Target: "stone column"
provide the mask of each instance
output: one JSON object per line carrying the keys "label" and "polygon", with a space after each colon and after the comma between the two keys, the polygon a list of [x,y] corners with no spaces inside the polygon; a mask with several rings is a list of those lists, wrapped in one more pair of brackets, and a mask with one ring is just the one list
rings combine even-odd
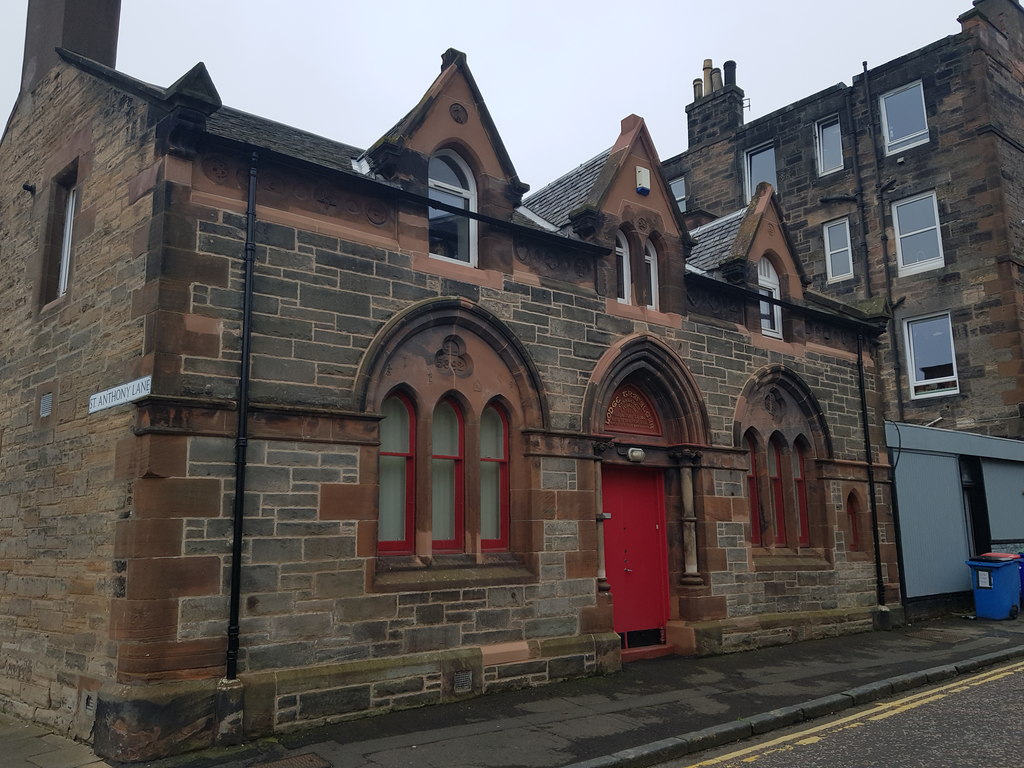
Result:
{"label": "stone column", "polygon": [[599,592],[609,592],[611,588],[607,578],[605,558],[604,524],[606,516],[603,510],[602,462],[600,457],[611,444],[597,440],[594,444],[595,462],[595,482],[596,504],[595,502],[597,533],[596,537],[597,557],[597,584]]}
{"label": "stone column", "polygon": [[673,457],[680,461],[679,471],[681,502],[681,520],[683,568],[680,578],[680,585],[703,585],[703,580],[699,573],[695,507],[694,474],[701,454],[684,449],[673,452]]}

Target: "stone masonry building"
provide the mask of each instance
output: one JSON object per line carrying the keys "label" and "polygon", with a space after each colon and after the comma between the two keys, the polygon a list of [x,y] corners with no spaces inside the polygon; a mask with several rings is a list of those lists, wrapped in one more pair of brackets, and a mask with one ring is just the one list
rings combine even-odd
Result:
{"label": "stone masonry building", "polygon": [[365,151],[225,107],[201,63],[165,89],[115,71],[117,0],[32,1],[21,92],[0,143],[0,374],[0,647],[0,708],[91,740],[99,754],[118,760],[141,760],[279,730],[617,670],[623,660],[664,653],[713,653],[872,628],[900,596],[875,354],[885,321],[823,294],[785,222],[784,202],[764,183],[743,208],[689,234],[643,120],[627,116],[610,148],[528,198],[462,54],[450,49],[420,103]]}
{"label": "stone masonry building", "polygon": [[892,462],[895,467],[905,598],[967,597],[972,584],[963,559],[992,550],[1015,552],[1024,547],[1024,449],[1018,441],[1024,436],[1024,290],[1024,12],[1017,0],[977,0],[959,19],[962,31],[853,76],[850,87],[840,83],[745,124],[736,64],[728,61],[720,72],[707,60],[704,76],[694,81],[694,100],[687,108],[689,149],[664,163],[664,170],[692,228],[743,208],[760,180],[775,185],[797,258],[804,266],[809,289],[890,317],[879,360]]}

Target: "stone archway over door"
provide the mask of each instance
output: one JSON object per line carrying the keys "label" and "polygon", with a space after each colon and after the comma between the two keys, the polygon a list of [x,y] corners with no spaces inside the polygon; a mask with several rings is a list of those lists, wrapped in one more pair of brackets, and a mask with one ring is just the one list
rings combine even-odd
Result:
{"label": "stone archway over door", "polygon": [[664,642],[664,630],[668,617],[668,587],[665,525],[664,470],[621,465],[605,464],[602,469],[602,507],[604,514],[605,561],[607,577],[614,600],[613,628],[622,637],[624,647],[647,645]]}

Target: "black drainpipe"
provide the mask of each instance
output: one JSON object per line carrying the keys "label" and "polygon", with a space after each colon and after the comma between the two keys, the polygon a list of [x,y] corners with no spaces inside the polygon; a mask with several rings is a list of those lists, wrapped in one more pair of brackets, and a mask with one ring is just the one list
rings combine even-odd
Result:
{"label": "black drainpipe", "polygon": [[240,589],[242,548],[244,533],[244,509],[248,432],[248,413],[250,378],[251,323],[252,317],[256,211],[255,204],[258,154],[253,151],[250,163],[246,219],[246,239],[244,247],[244,280],[241,337],[241,366],[239,384],[237,434],[235,445],[235,481],[234,485],[232,553],[230,573],[230,596],[226,662],[226,679],[233,680],[237,678],[240,626]]}
{"label": "black drainpipe", "polygon": [[863,358],[864,335],[858,332],[857,341],[857,365],[862,424],[869,493],[869,504],[871,515],[872,530],[876,579],[876,588],[878,604],[882,606],[886,605],[885,589],[880,550],[879,518],[876,497],[876,485],[869,426]]}
{"label": "black drainpipe", "polygon": [[[860,223],[860,241],[858,245],[863,263],[864,277],[864,294],[866,299],[871,299],[873,295],[871,279],[871,269],[868,245],[868,225],[861,167],[859,157],[858,131],[855,121],[852,101],[853,95],[853,88],[845,90],[845,104],[853,142],[852,161],[856,187],[854,192],[857,201]],[[867,76],[865,71],[865,81]]]}

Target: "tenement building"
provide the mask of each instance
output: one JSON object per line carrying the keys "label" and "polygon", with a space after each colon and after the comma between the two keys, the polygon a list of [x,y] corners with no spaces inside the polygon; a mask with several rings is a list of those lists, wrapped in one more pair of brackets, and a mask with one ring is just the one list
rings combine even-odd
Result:
{"label": "tenement building", "polygon": [[0,707],[92,741],[102,756],[127,762],[306,725],[617,670],[625,660],[664,653],[707,654],[872,628],[900,598],[876,355],[885,320],[827,292],[801,233],[786,225],[787,194],[760,183],[689,233],[643,120],[631,115],[609,131],[610,148],[528,197],[462,54],[450,49],[421,101],[368,150],[334,142],[226,107],[201,63],[168,88],[149,85],[114,70],[118,3],[101,0],[38,3],[32,0],[22,89],[0,144],[0,328],[3,334],[0,517]]}
{"label": "tenement building", "polygon": [[736,62],[726,62],[720,71],[707,61],[687,111],[689,149],[664,163],[665,174],[691,228],[743,209],[762,180],[775,187],[798,262],[805,267],[809,289],[890,317],[878,367],[897,491],[904,596],[915,599],[967,593],[972,587],[964,558],[993,550],[1016,552],[1024,546],[1024,398],[1024,360],[1022,268],[1024,261],[1024,15],[1017,0],[978,0],[960,18],[961,32],[854,75],[850,87],[840,83],[748,123],[744,121],[744,92],[738,85]]}

